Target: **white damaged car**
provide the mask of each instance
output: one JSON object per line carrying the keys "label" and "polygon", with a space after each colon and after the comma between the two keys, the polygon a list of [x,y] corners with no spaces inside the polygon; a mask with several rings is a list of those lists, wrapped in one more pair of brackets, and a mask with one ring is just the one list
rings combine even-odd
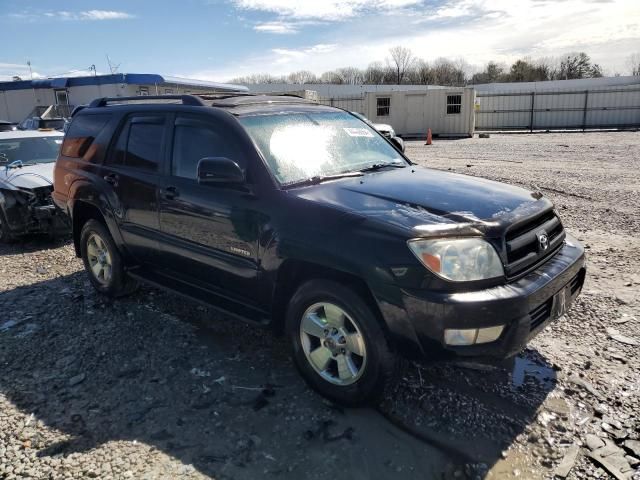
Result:
{"label": "white damaged car", "polygon": [[53,189],[53,169],[65,134],[55,131],[0,131],[0,242],[10,242],[22,235],[33,233],[45,233],[53,236],[68,231],[69,227],[66,215],[54,206],[51,196]]}

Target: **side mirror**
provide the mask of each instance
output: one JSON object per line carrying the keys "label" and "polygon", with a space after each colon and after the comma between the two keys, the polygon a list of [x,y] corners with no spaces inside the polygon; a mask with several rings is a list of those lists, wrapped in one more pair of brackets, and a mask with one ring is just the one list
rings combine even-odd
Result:
{"label": "side mirror", "polygon": [[404,141],[399,137],[392,137],[390,140],[398,150],[404,153],[405,149]]}
{"label": "side mirror", "polygon": [[245,173],[236,162],[230,159],[222,157],[206,157],[199,160],[197,168],[197,176],[199,184],[240,184],[245,182]]}

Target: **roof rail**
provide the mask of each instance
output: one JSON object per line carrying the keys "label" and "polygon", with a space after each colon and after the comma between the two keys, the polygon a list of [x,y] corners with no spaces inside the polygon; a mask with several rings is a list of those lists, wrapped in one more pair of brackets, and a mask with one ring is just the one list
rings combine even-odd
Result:
{"label": "roof rail", "polygon": [[193,95],[184,94],[186,95],[166,95],[144,96],[118,97],[104,97],[93,100],[89,105],[90,108],[102,107],[106,106],[110,103],[115,103],[139,101],[144,103],[150,100],[181,100],[183,105],[196,106],[206,106],[206,104],[199,98]]}

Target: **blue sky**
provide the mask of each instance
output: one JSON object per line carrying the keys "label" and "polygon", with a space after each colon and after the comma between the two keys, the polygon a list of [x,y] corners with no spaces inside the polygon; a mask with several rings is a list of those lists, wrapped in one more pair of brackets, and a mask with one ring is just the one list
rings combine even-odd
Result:
{"label": "blue sky", "polygon": [[121,72],[146,72],[222,81],[253,73],[281,74],[303,69],[318,73],[335,68],[352,65],[363,67],[373,61],[385,62],[390,47],[400,44],[409,48],[417,55],[430,61],[440,56],[464,59],[479,70],[489,59],[508,63],[521,56],[554,57],[566,52],[585,50],[611,74],[628,72],[627,57],[640,50],[640,2],[636,0],[268,0],[183,0],[175,2],[144,0],[65,0],[0,0],[0,79],[8,79],[13,75],[30,76],[25,62],[30,61],[35,76],[51,76],[96,65],[98,73],[109,72],[105,54],[109,55]]}

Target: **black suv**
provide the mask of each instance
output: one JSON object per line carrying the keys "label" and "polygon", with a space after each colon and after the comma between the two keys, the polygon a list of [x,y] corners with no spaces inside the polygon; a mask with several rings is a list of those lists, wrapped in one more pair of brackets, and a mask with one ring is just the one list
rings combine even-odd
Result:
{"label": "black suv", "polygon": [[551,202],[538,193],[487,180],[414,166],[390,141],[349,112],[292,97],[239,95],[199,97],[185,95],[138,99],[99,99],[75,113],[55,168],[55,203],[72,218],[75,252],[82,257],[91,282],[98,291],[114,296],[131,292],[139,279],[209,304],[242,319],[284,331],[291,341],[295,363],[308,383],[323,395],[347,405],[377,400],[397,371],[396,355],[423,357],[439,352],[481,357],[506,357],[516,353],[551,321],[562,316],[583,285],[585,274],[584,248],[565,232]]}

